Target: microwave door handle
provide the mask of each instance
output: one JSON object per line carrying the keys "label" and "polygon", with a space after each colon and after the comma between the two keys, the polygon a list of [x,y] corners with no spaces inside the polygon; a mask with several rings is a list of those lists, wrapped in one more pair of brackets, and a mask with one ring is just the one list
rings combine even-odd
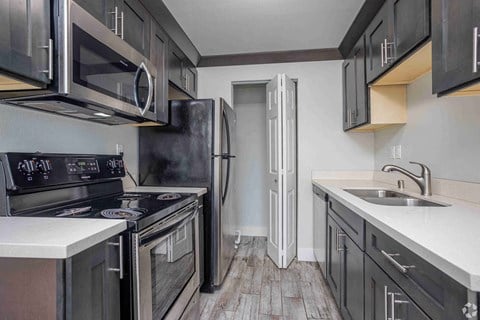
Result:
{"label": "microwave door handle", "polygon": [[[149,71],[144,62],[142,62],[138,68],[134,78],[134,101],[142,116],[148,111],[153,99],[154,86],[153,79]],[[140,103],[139,94],[139,82],[142,71],[144,71],[147,76],[148,86],[148,93],[147,100],[143,108]]]}

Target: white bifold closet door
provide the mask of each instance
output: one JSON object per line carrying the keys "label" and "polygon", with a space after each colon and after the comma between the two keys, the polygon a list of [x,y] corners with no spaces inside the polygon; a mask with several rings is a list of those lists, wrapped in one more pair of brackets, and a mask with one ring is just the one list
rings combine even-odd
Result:
{"label": "white bifold closet door", "polygon": [[268,240],[267,253],[279,268],[287,268],[296,256],[297,240],[297,221],[296,160],[296,94],[295,83],[284,74],[279,74],[267,84],[267,110],[266,115],[267,135],[268,169],[269,215]]}

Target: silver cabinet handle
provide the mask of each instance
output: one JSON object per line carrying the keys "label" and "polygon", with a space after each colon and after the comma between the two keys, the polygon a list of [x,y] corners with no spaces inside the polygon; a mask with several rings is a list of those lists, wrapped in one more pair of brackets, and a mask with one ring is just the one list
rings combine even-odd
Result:
{"label": "silver cabinet handle", "polygon": [[386,286],[384,286],[384,320],[390,320],[388,316],[388,287]]}
{"label": "silver cabinet handle", "polygon": [[121,33],[118,35],[122,38],[120,39],[124,39],[124,12],[122,11],[120,15],[121,23]]}
{"label": "silver cabinet handle", "polygon": [[395,256],[399,256],[401,255],[397,253],[393,254],[390,254],[386,252],[383,250],[381,250],[382,255],[399,271],[403,274],[404,274],[408,273],[409,269],[414,268],[416,267],[413,265],[409,266],[405,265],[402,265],[396,261],[393,257]]}
{"label": "silver cabinet handle", "polygon": [[109,29],[116,35],[118,35],[118,8],[119,7],[115,6],[114,10],[108,13],[113,15],[114,25],[113,29]]}
{"label": "silver cabinet handle", "polygon": [[384,44],[385,55],[384,53],[385,61],[385,65],[389,64],[388,63],[389,58],[388,57],[388,53],[387,40],[385,37]]}
{"label": "silver cabinet handle", "polygon": [[478,27],[475,27],[473,30],[473,73],[477,73],[478,71],[478,64],[479,66],[478,59],[478,40],[479,36]]}
{"label": "silver cabinet handle", "polygon": [[391,311],[392,309],[391,318],[393,320],[403,320],[399,318],[396,318],[395,314],[396,310],[395,309],[395,305],[400,304],[409,304],[410,302],[406,300],[397,300],[396,297],[398,296],[402,296],[402,294],[400,293],[390,293],[391,297]]}
{"label": "silver cabinet handle", "polygon": [[49,39],[48,44],[49,45],[39,47],[39,48],[48,50],[48,66],[46,70],[42,70],[41,72],[47,74],[47,78],[50,80],[53,80],[53,54],[54,56],[53,47],[53,39]]}
{"label": "silver cabinet handle", "polygon": [[385,54],[384,47],[384,43],[381,43],[381,67],[383,68],[385,64],[384,61],[385,61],[384,54]]}
{"label": "silver cabinet handle", "polygon": [[396,320],[395,315],[395,307],[394,303],[395,299],[395,294],[393,293],[389,293],[391,300],[391,318],[392,320]]}
{"label": "silver cabinet handle", "polygon": [[337,252],[341,252],[346,250],[340,246],[340,239],[341,237],[345,237],[346,235],[345,233],[341,232],[337,229],[336,232],[336,248]]}
{"label": "silver cabinet handle", "polygon": [[123,246],[123,237],[121,234],[119,237],[118,243],[114,242],[108,242],[107,244],[111,246],[118,246],[119,248],[119,267],[117,268],[108,268],[108,271],[117,272],[119,273],[119,278],[122,279],[124,278],[124,274],[123,257],[124,253]]}

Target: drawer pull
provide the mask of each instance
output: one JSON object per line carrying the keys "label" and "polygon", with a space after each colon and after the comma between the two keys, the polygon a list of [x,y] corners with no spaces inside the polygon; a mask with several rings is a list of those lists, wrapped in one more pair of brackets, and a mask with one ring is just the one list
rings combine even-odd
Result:
{"label": "drawer pull", "polygon": [[340,243],[340,238],[345,237],[346,235],[346,234],[337,229],[336,232],[336,248],[337,252],[341,252],[346,250],[343,248],[342,247]]}
{"label": "drawer pull", "polygon": [[382,255],[400,272],[403,274],[407,274],[410,268],[415,268],[415,266],[413,265],[409,266],[405,265],[402,265],[396,261],[393,257],[395,256],[399,256],[401,255],[397,253],[395,254],[390,254],[386,252],[383,250],[381,250]]}

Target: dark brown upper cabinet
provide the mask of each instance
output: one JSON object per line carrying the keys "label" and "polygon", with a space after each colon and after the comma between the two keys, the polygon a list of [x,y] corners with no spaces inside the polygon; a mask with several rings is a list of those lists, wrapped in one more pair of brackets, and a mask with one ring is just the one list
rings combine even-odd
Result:
{"label": "dark brown upper cabinet", "polygon": [[386,2],[367,28],[365,33],[366,37],[366,61],[367,69],[366,73],[367,77],[367,82],[369,83],[375,79],[386,70],[387,66],[385,54],[385,43],[389,41],[387,38],[389,37],[388,6]]}
{"label": "dark brown upper cabinet", "polygon": [[186,56],[173,41],[169,41],[168,68],[168,78],[171,83],[175,85],[175,87],[192,98],[196,98],[197,94],[198,80],[197,72],[195,66],[190,62]]}
{"label": "dark brown upper cabinet", "polygon": [[[53,76],[53,58],[54,50],[51,38],[50,15],[50,0],[25,1],[11,0],[2,0],[0,3],[0,19],[2,22],[2,26],[0,34],[0,69],[7,73],[0,73],[0,88],[8,90],[39,88],[43,87],[50,83]],[[19,76],[23,81],[15,80],[15,76]],[[11,74],[14,78],[9,78]]]}
{"label": "dark brown upper cabinet", "polygon": [[120,18],[121,24],[121,32],[120,34],[123,39],[133,47],[147,57],[149,57],[151,34],[150,35],[151,18],[148,12],[142,4],[137,0],[117,0],[121,9],[121,14]]}
{"label": "dark brown upper cabinet", "polygon": [[152,21],[152,34],[150,59],[157,69],[157,77],[155,80],[155,88],[156,86],[154,101],[157,117],[157,121],[164,123],[168,123],[169,119],[168,96],[168,74],[167,70],[168,50],[168,43],[169,39],[167,35],[159,25]]}
{"label": "dark brown upper cabinet", "polygon": [[145,56],[149,58],[151,35],[151,18],[148,12],[139,0],[76,0],[76,2],[92,15],[100,21],[116,35],[122,38],[134,48]]}
{"label": "dark brown upper cabinet", "polygon": [[459,95],[480,94],[480,86],[477,81],[480,77],[479,53],[480,33],[480,2],[472,0],[464,0],[460,1],[452,0],[438,0],[432,2],[432,33],[433,59],[432,63],[433,93],[441,94],[447,94],[457,91],[453,94]]}
{"label": "dark brown upper cabinet", "polygon": [[387,71],[399,61],[425,41],[430,35],[430,0],[387,0],[366,30],[367,62],[367,82],[371,83]]}
{"label": "dark brown upper cabinet", "polygon": [[343,63],[343,114],[343,127],[345,131],[364,124],[368,122],[369,109],[368,98],[368,88],[366,82],[366,70],[365,47],[365,38],[363,35],[354,47],[350,55]]}

